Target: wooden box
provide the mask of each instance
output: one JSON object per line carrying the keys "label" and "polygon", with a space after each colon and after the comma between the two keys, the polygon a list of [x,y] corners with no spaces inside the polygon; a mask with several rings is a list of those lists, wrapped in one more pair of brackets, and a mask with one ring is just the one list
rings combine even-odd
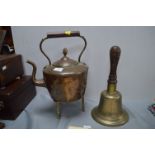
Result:
{"label": "wooden box", "polygon": [[12,82],[11,84],[4,88],[1,88],[0,91],[0,117],[1,119],[12,120],[16,119],[19,115],[26,107],[34,97],[36,94],[36,90],[34,85],[32,81],[32,77],[30,76],[22,76],[21,79],[17,79]]}
{"label": "wooden box", "polygon": [[24,71],[22,61],[22,56],[20,55],[13,54],[9,55],[1,55],[0,58],[0,87],[4,87],[11,83],[12,81],[18,77],[23,75],[24,73]]}

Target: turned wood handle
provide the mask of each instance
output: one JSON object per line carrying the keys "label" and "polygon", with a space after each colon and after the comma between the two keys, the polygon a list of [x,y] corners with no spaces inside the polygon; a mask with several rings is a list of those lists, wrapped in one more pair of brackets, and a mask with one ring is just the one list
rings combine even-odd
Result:
{"label": "turned wood handle", "polygon": [[47,34],[47,38],[55,38],[68,37],[79,37],[80,36],[80,32],[78,31],[64,31],[66,32],[58,33],[49,33]]}
{"label": "turned wood handle", "polygon": [[116,46],[113,46],[110,50],[110,72],[108,82],[110,84],[116,84],[117,82],[117,74],[116,71],[117,73],[117,68],[121,52],[121,51],[120,47]]}

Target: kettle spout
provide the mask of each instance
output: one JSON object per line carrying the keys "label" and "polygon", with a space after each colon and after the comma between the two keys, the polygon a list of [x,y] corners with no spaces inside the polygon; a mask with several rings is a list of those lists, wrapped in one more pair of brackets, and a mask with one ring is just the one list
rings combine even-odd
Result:
{"label": "kettle spout", "polygon": [[31,62],[33,61],[27,60],[27,64],[28,62],[33,68],[32,73],[32,77],[33,83],[37,86],[42,87],[46,87],[45,84],[44,80],[37,80],[36,78],[36,74],[37,68],[35,64],[36,63]]}

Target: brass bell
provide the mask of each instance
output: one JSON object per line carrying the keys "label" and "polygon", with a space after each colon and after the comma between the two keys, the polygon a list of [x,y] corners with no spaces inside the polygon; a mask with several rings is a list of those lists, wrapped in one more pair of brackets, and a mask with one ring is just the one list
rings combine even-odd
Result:
{"label": "brass bell", "polygon": [[92,110],[92,116],[95,121],[103,125],[110,126],[117,126],[125,124],[128,120],[128,118],[129,118],[127,113],[122,107],[122,96],[120,92],[116,90],[117,79],[117,75],[116,73],[118,62],[120,57],[121,49],[117,46],[113,46],[110,51],[110,72],[108,82],[107,90],[101,92],[100,100],[99,105]]}

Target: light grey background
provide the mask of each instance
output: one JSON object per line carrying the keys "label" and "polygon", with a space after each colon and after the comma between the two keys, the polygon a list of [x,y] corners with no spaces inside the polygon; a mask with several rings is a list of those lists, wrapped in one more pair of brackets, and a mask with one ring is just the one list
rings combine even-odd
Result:
{"label": "light grey background", "polygon": [[[126,104],[130,104],[138,102],[151,102],[153,98],[155,98],[155,36],[155,27],[86,27],[33,27],[29,27],[12,27],[12,30],[16,53],[23,55],[24,61],[25,70],[27,74],[31,74],[32,68],[26,62],[27,58],[33,61],[38,65],[38,70],[37,74],[38,78],[42,78],[42,69],[48,62],[39,50],[39,43],[43,37],[45,37],[47,32],[53,32],[69,30],[76,30],[80,31],[83,36],[87,39],[88,45],[87,49],[82,57],[82,61],[89,65],[89,70],[87,88],[85,96],[91,100],[97,101],[97,105],[98,104],[100,93],[102,90],[106,89],[107,85],[107,80],[109,72],[109,50],[111,46],[116,45],[120,46],[122,50],[120,61],[118,67],[118,90],[123,94],[123,100]],[[46,52],[53,62],[60,58],[62,55],[62,49],[66,46],[69,50],[69,56],[72,58],[77,59],[79,53],[83,46],[83,42],[77,38],[71,39],[52,39],[48,41],[44,44],[44,48]]]}

